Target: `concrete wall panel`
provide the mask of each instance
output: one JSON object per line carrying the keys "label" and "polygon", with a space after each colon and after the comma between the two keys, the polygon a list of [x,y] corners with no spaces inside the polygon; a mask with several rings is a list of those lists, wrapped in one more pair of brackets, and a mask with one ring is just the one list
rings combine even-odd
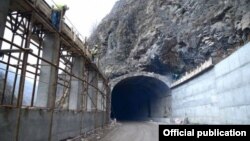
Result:
{"label": "concrete wall panel", "polygon": [[94,113],[90,112],[85,112],[83,115],[83,120],[82,118],[83,122],[81,123],[83,123],[82,127],[83,127],[82,131],[85,132],[87,132],[94,129],[95,123],[94,117]]}
{"label": "concrete wall panel", "polygon": [[80,134],[81,124],[81,113],[76,113],[72,111],[57,111],[54,113],[53,124],[52,139],[56,141],[56,140],[60,140],[65,139],[70,137],[74,137],[79,135]]}
{"label": "concrete wall panel", "polygon": [[8,108],[0,107],[0,141],[7,141],[14,140],[15,138],[14,133],[15,135],[16,123],[17,111],[16,109],[12,109]]}
{"label": "concrete wall panel", "polygon": [[194,123],[227,124],[250,124],[250,112],[249,108],[250,104],[250,59],[249,55],[250,49],[250,43],[248,43],[227,58],[220,62],[215,67],[199,76],[177,87],[172,89],[172,118],[180,118],[187,117],[190,121]]}
{"label": "concrete wall panel", "polygon": [[20,126],[20,130],[19,137],[20,141],[41,141],[48,140],[49,138],[50,121],[52,112],[51,111],[43,110],[34,110],[22,109]]}

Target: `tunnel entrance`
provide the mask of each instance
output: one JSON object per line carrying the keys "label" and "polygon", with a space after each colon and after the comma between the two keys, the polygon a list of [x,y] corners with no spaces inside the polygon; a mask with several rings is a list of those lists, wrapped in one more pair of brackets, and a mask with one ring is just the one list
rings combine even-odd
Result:
{"label": "tunnel entrance", "polygon": [[158,79],[152,77],[142,76],[138,76],[134,77],[130,77],[123,80],[118,83],[114,87],[112,91],[111,114],[111,118],[115,118],[118,120],[147,120],[155,118],[162,118],[168,116],[168,112],[170,107],[169,98],[169,89],[167,85]]}

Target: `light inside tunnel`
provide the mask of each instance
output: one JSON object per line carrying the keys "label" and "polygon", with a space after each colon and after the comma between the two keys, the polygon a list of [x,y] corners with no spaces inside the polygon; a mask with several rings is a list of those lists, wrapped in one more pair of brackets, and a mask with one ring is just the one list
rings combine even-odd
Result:
{"label": "light inside tunnel", "polygon": [[118,120],[149,120],[149,119],[165,117],[167,113],[166,110],[170,104],[170,103],[166,102],[169,95],[169,89],[167,85],[165,83],[158,79],[152,77],[142,76],[137,76],[135,77],[130,77],[125,79],[121,81],[117,84],[114,87],[112,91],[111,117],[111,118],[115,118]]}

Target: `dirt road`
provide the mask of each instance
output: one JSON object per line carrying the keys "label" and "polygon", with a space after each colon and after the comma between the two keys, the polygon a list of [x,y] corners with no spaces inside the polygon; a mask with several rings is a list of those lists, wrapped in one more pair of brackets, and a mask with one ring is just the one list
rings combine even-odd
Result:
{"label": "dirt road", "polygon": [[101,141],[158,141],[158,126],[156,123],[144,122],[124,122],[122,123],[118,123],[118,126],[107,134]]}

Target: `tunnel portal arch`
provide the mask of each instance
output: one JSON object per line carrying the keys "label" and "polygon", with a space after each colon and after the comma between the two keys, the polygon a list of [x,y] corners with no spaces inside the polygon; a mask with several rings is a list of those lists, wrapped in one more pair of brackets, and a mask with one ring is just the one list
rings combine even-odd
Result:
{"label": "tunnel portal arch", "polygon": [[142,76],[135,76],[126,78],[120,81],[114,86],[112,90],[111,105],[111,118],[115,118],[118,120],[147,120],[157,118],[161,118],[166,117],[170,115],[170,104],[171,106],[170,97],[170,90],[167,84],[158,79],[153,77],[146,76],[140,75]]}

